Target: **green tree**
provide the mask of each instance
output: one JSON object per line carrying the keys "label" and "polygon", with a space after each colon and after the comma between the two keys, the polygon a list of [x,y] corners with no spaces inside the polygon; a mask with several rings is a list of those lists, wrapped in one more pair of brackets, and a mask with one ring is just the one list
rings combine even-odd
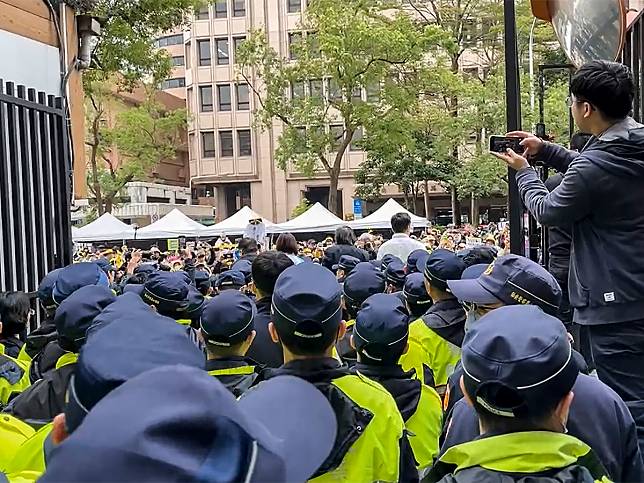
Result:
{"label": "green tree", "polygon": [[[95,200],[99,215],[112,206],[122,186],[121,180],[143,177],[142,171],[151,169],[150,158],[163,159],[147,150],[133,147],[138,143],[140,148],[150,142],[150,137],[141,128],[153,126],[164,129],[175,120],[175,116],[185,119],[185,113],[162,114],[158,106],[146,102],[146,107],[131,114],[140,118],[121,119],[118,124],[130,127],[132,137],[141,136],[138,141],[129,140],[115,132],[110,132],[107,107],[113,99],[113,87],[119,90],[130,91],[146,82],[148,89],[168,77],[172,69],[169,55],[163,50],[154,48],[154,40],[166,32],[184,24],[188,19],[191,12],[205,4],[205,0],[99,0],[88,3],[92,8],[87,12],[101,19],[102,33],[94,50],[90,67],[83,75],[83,82],[86,98],[86,144],[88,148],[88,187]],[[108,152],[115,147],[129,153],[124,164],[118,167],[110,166]],[[163,142],[158,148],[157,155],[166,151]],[[155,131],[153,137],[166,135]]]}
{"label": "green tree", "polygon": [[283,129],[279,137],[276,158],[280,168],[311,176],[320,171],[328,173],[330,180],[329,209],[336,212],[338,180],[342,169],[342,159],[353,141],[358,142],[363,133],[379,132],[389,143],[402,144],[409,140],[408,117],[404,115],[416,101],[417,94],[404,86],[406,75],[427,69],[424,56],[444,44],[445,37],[439,26],[418,27],[409,15],[390,10],[402,3],[397,0],[317,0],[309,3],[301,25],[302,37],[291,36],[290,59],[283,58],[268,44],[266,32],[256,31],[243,43],[237,56],[241,76],[257,94],[261,107],[257,114],[257,121],[263,128],[273,128],[275,120],[280,122]]}
{"label": "green tree", "polygon": [[[122,189],[131,181],[148,179],[149,172],[163,160],[176,156],[176,151],[185,143],[182,134],[187,121],[187,113],[185,109],[167,111],[154,98],[154,90],[149,90],[140,106],[126,108],[117,114],[112,127],[96,122],[97,116],[89,129],[87,143],[90,147],[90,157],[94,162],[88,174],[88,188],[94,198],[96,209],[99,216],[105,212],[111,212],[115,203],[119,202]],[[92,106],[91,113],[102,113],[101,118],[107,111],[113,111],[120,102],[108,86],[104,86],[100,96],[95,95],[91,97]]]}
{"label": "green tree", "polygon": [[311,206],[311,205],[308,199],[304,198],[302,198],[292,211],[291,214],[291,219],[295,218],[306,212]]}

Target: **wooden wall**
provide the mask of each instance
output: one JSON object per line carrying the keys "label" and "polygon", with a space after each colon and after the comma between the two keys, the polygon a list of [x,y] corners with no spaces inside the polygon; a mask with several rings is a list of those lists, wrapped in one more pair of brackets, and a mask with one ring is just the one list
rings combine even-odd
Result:
{"label": "wooden wall", "polygon": [[[60,47],[54,23],[51,18],[50,11],[42,0],[0,0],[0,29],[55,47]],[[85,198],[87,193],[85,176],[86,170],[85,152],[84,148],[85,134],[84,94],[82,86],[82,77],[78,71],[74,71],[69,79],[69,102],[71,114],[72,134],[74,157],[74,194],[76,198]],[[76,31],[75,12],[67,6],[67,23],[68,65],[74,59],[78,51],[78,37]]]}

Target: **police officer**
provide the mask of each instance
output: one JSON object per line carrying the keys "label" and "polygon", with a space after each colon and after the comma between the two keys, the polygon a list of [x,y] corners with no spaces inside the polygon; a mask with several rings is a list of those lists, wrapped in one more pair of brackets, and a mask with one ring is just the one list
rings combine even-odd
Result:
{"label": "police officer", "polygon": [[472,405],[478,416],[482,437],[449,449],[439,458],[426,481],[465,482],[529,479],[532,474],[541,481],[608,481],[606,472],[588,445],[567,433],[569,410],[575,396],[572,391],[579,372],[572,355],[572,347],[563,323],[536,307],[510,306],[491,311],[484,319],[469,330],[463,345],[462,362],[464,373],[459,383],[465,393],[468,404]]}
{"label": "police officer", "polygon": [[126,382],[92,410],[78,430],[62,445],[54,450],[46,472],[40,481],[86,482],[102,476],[112,481],[163,481],[170,482],[201,481],[296,482],[307,481],[331,451],[337,430],[335,415],[329,403],[312,384],[294,377],[281,377],[267,382],[237,401],[217,380],[194,368],[178,366],[168,366],[149,371]]}
{"label": "police officer", "polygon": [[411,321],[414,321],[423,316],[432,305],[433,302],[426,289],[424,275],[420,273],[416,272],[407,275],[403,289],[403,295],[406,306],[412,318]]}
{"label": "police officer", "polygon": [[384,272],[387,285],[385,292],[389,294],[397,293],[402,291],[405,281],[406,274],[404,265],[401,261],[395,260],[388,264]]}
{"label": "police officer", "polygon": [[460,357],[460,346],[463,340],[466,315],[459,301],[448,291],[447,280],[458,279],[465,269],[464,263],[452,252],[442,249],[437,249],[429,257],[423,269],[427,291],[434,303],[423,316],[410,324],[409,350],[400,360],[404,370],[415,369],[421,381],[433,379],[439,395],[444,393],[448,378],[453,371]]}
{"label": "police officer", "polygon": [[272,300],[273,320],[269,328],[275,342],[281,342],[284,352],[285,364],[280,368],[267,373],[268,378],[280,375],[294,375],[314,383],[333,405],[338,421],[338,432],[332,452],[315,474],[312,481],[345,481],[360,482],[417,480],[417,473],[404,431],[404,422],[391,395],[379,384],[363,376],[352,374],[332,356],[335,343],[345,335],[346,327],[342,319],[341,290],[332,272],[318,265],[303,263],[285,270],[277,280]]}
{"label": "police officer", "polygon": [[424,249],[419,249],[411,252],[408,257],[406,262],[405,269],[407,275],[414,273],[421,273],[417,267],[424,267],[429,256],[430,255],[428,251]]}
{"label": "police officer", "polygon": [[195,285],[198,291],[207,299],[209,299],[212,293],[212,285],[210,279],[210,275],[206,271],[200,270],[195,270]]}
{"label": "police officer", "polygon": [[379,293],[384,293],[386,286],[384,274],[369,262],[362,262],[356,266],[352,273],[347,277],[342,287],[342,302],[345,314],[346,326],[347,335],[340,339],[336,345],[337,352],[344,363],[352,367],[357,361],[355,349],[350,345],[350,337],[353,331],[356,316],[360,307],[364,301],[372,295]]}
{"label": "police officer", "polygon": [[393,396],[409,433],[409,439],[421,478],[431,466],[438,451],[438,442],[442,425],[442,402],[435,390],[417,379],[413,371],[405,372],[397,362],[407,348],[409,325],[409,315],[399,297],[377,293],[366,300],[358,313],[351,341],[357,352],[358,361],[353,370],[378,382]]}
{"label": "police officer", "polygon": [[343,283],[346,278],[361,261],[361,260],[355,257],[348,255],[342,255],[339,260],[338,264],[333,265],[332,268],[336,273],[336,277],[340,283]]}
{"label": "police officer", "polygon": [[104,271],[96,264],[92,262],[83,262],[70,265],[62,269],[59,273],[52,290],[52,296],[54,303],[58,306],[68,297],[77,290],[88,285],[97,285],[109,288],[109,281]]}
{"label": "police officer", "polygon": [[23,442],[32,436],[35,432],[33,428],[24,422],[8,414],[0,414],[0,448],[3,448],[0,452],[0,469],[6,468],[12,462],[16,452]]}
{"label": "police officer", "polygon": [[56,311],[55,321],[58,337],[58,345],[64,352],[56,362],[55,369],[45,374],[45,376],[11,401],[5,411],[37,427],[52,421],[54,417],[63,411],[68,384],[74,370],[78,355],[85,342],[88,329],[93,324],[95,319],[105,308],[116,300],[111,290],[105,287],[91,285],[79,289],[62,302]]}
{"label": "police officer", "polygon": [[[114,389],[136,376],[159,366],[179,364],[205,370],[205,355],[193,344],[182,327],[173,320],[155,313],[134,294],[125,294],[103,310],[87,333],[87,340],[79,357],[72,377],[68,386],[64,412],[56,417],[53,422],[43,427],[20,447],[12,465],[6,470],[10,475],[23,473],[40,474],[51,460],[54,449],[80,426],[88,412]],[[128,408],[123,408],[123,416],[128,412]],[[151,404],[144,409],[149,412]],[[169,390],[167,384],[163,390]]]}
{"label": "police officer", "polygon": [[380,269],[384,272],[387,268],[390,263],[395,262],[399,262],[404,264],[404,263],[401,259],[394,255],[390,254],[387,254],[383,256],[383,257],[380,261]]}
{"label": "police officer", "polygon": [[[644,469],[637,442],[635,423],[623,401],[610,389],[596,378],[583,374],[585,363],[580,354],[573,350],[573,357],[581,371],[573,388],[575,395],[571,408],[568,428],[570,433],[590,445],[598,455],[615,481],[644,481]],[[539,265],[526,258],[513,255],[498,258],[493,267],[488,267],[478,278],[473,277],[461,283],[450,282],[450,286],[464,298],[480,301],[480,305],[468,304],[470,308],[468,319],[472,328],[478,325],[478,320],[484,313],[492,313],[492,308],[507,305],[517,305],[519,296],[551,315],[556,315],[561,292],[555,278]],[[445,399],[447,417],[445,426],[447,430],[442,450],[478,437],[479,427],[473,409],[464,402],[458,382],[463,370],[458,366],[449,382],[450,389]],[[490,293],[495,294],[496,302],[490,303]],[[463,275],[464,281],[467,273],[478,266],[468,268]]]}
{"label": "police officer", "polygon": [[218,275],[216,279],[215,286],[218,294],[226,290],[235,290],[239,291],[244,287],[245,283],[245,278],[244,274],[238,271],[234,270],[228,270]]}
{"label": "police officer", "polygon": [[256,379],[261,367],[254,361],[246,357],[248,351],[255,338],[254,321],[257,310],[250,298],[240,292],[234,291],[226,291],[213,299],[207,304],[201,316],[200,327],[200,333],[206,347],[207,357],[206,369],[209,374],[216,377],[237,397],[249,389]]}
{"label": "police officer", "polygon": [[[22,334],[26,333],[32,313],[28,296],[23,292],[6,292],[0,294],[0,353],[17,359],[23,350],[24,342],[19,338]],[[27,362],[31,359],[26,358]]]}

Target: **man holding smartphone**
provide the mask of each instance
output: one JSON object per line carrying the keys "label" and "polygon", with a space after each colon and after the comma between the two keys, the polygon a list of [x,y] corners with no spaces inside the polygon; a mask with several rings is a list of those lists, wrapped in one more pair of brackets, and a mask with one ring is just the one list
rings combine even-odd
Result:
{"label": "man holding smartphone", "polygon": [[[593,135],[580,154],[546,142],[526,132],[512,132],[507,135],[522,138],[523,156],[510,149],[505,153],[493,153],[515,170],[520,194],[530,213],[541,223],[548,226],[572,226],[572,250],[569,280],[570,303],[574,308],[574,322],[588,327],[591,348],[599,378],[617,392],[627,404],[638,426],[640,447],[644,449],[644,126],[630,117],[635,88],[631,74],[625,65],[613,62],[595,61],[581,67],[572,78],[568,104],[578,128]],[[544,162],[564,174],[561,184],[550,193],[527,162],[527,157]]]}

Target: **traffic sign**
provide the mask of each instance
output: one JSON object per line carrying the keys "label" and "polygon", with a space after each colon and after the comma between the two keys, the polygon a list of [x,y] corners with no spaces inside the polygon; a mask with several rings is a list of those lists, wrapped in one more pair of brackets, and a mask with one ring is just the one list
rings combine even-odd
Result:
{"label": "traffic sign", "polygon": [[362,200],[360,199],[354,199],[353,203],[353,207],[354,219],[361,219],[363,214]]}

